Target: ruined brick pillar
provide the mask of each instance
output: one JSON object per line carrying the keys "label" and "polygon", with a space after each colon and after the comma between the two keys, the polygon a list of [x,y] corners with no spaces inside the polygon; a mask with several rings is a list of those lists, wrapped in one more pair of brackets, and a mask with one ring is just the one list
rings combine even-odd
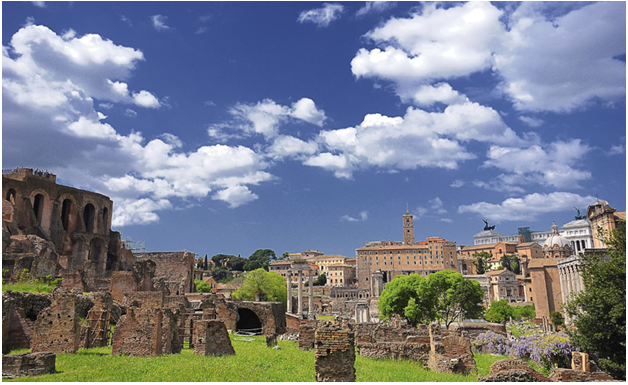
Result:
{"label": "ruined brick pillar", "polygon": [[59,288],[54,291],[51,306],[42,310],[34,324],[33,336],[31,352],[74,353],[79,349],[80,339],[80,317],[77,312],[77,298],[67,289]]}
{"label": "ruined brick pillar", "polygon": [[114,331],[112,342],[112,356],[121,355],[144,356],[146,357],[162,355],[162,309],[143,309],[135,307],[128,307],[127,314],[121,317]]}
{"label": "ruined brick pillar", "polygon": [[267,347],[273,347],[277,346],[277,334],[273,333],[265,336],[266,342]]}
{"label": "ruined brick pillar", "polygon": [[576,371],[589,372],[591,371],[590,366],[589,357],[587,353],[577,352],[573,351],[572,354],[571,368]]}
{"label": "ruined brick pillar", "polygon": [[315,373],[317,382],[356,382],[355,363],[355,347],[354,332],[350,328],[348,324],[343,324],[332,321],[326,321],[315,333]]}
{"label": "ruined brick pillar", "polygon": [[195,335],[194,351],[196,355],[213,356],[235,355],[235,353],[224,322],[217,320],[200,320],[195,323],[196,330]]}

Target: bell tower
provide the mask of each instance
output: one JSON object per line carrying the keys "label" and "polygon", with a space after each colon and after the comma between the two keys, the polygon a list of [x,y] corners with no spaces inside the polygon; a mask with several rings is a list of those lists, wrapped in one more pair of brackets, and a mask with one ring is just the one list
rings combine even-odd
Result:
{"label": "bell tower", "polygon": [[414,245],[414,236],[413,219],[413,215],[409,212],[407,207],[405,214],[403,216],[403,220],[404,242],[405,245]]}

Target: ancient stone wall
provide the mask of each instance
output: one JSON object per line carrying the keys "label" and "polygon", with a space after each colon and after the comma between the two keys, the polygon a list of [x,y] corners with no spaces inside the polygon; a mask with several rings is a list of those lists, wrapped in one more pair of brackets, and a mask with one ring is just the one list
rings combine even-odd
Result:
{"label": "ancient stone wall", "polygon": [[286,326],[286,333],[293,334],[298,334],[300,329],[301,320],[298,316],[291,314],[287,313],[285,314]]}
{"label": "ancient stone wall", "polygon": [[77,310],[77,300],[76,296],[67,290],[62,288],[57,288],[53,293],[53,299],[51,306],[41,311],[38,316],[34,324],[34,330],[31,351],[36,352],[70,353],[74,353],[78,350],[80,341],[80,316]]}
{"label": "ancient stone wall", "polygon": [[2,353],[6,354],[15,349],[26,349],[30,348],[33,334],[33,321],[27,318],[23,308],[17,308],[14,306],[3,306],[2,333]]}
{"label": "ancient stone wall", "polygon": [[137,307],[145,309],[148,308],[160,308],[164,307],[164,293],[159,291],[153,292],[129,292],[125,293],[122,302],[123,306],[132,307]]}
{"label": "ancient stone wall", "polygon": [[550,373],[549,380],[556,382],[612,382],[616,381],[611,376],[604,372],[586,372],[570,369],[556,368]]}
{"label": "ancient stone wall", "polygon": [[195,330],[194,334],[195,338],[194,345],[194,351],[196,355],[214,356],[235,355],[235,352],[233,348],[224,322],[217,320],[201,320],[194,323]]}
{"label": "ancient stone wall", "polygon": [[310,350],[314,349],[315,339],[315,333],[319,325],[319,322],[315,320],[301,320],[300,324],[298,345],[300,350]]}
{"label": "ancient stone wall", "polygon": [[11,355],[3,355],[2,360],[2,367],[3,379],[6,373],[8,375],[18,377],[26,375],[34,376],[51,373],[55,373],[56,354],[48,352],[40,352],[38,353],[26,353]]}
{"label": "ancient stone wall", "polygon": [[506,328],[505,324],[499,323],[481,322],[465,322],[461,323],[453,323],[449,326],[451,331],[465,331],[471,339],[475,339],[479,334],[485,333],[489,331],[506,336],[507,334]]}
{"label": "ancient stone wall", "polygon": [[471,347],[471,341],[465,332],[455,332],[442,329],[439,324],[434,323],[429,326],[431,349],[428,362],[428,368],[436,372],[443,373],[449,373],[472,374],[477,373],[477,369]]}
{"label": "ancient stone wall", "polygon": [[114,331],[112,345],[112,355],[151,356],[157,356],[162,354],[162,309],[143,309],[135,307],[129,307],[126,314],[122,316]]}
{"label": "ancient stone wall", "polygon": [[356,382],[355,361],[355,340],[353,331],[347,323],[342,323],[331,321],[326,321],[315,331],[315,369],[316,381],[321,382]]}
{"label": "ancient stone wall", "polygon": [[521,359],[509,359],[499,360],[493,363],[490,368],[489,376],[484,377],[480,377],[479,382],[499,382],[503,381],[512,382],[522,382],[523,379],[526,382],[551,382],[549,379],[533,369],[526,363]]}
{"label": "ancient stone wall", "polygon": [[182,295],[186,293],[190,293],[195,291],[195,286],[193,281],[194,273],[194,254],[186,251],[181,252],[163,252],[145,253],[138,255],[138,260],[150,260],[154,262],[156,266],[154,274],[154,279],[163,279],[167,285],[170,295]]}

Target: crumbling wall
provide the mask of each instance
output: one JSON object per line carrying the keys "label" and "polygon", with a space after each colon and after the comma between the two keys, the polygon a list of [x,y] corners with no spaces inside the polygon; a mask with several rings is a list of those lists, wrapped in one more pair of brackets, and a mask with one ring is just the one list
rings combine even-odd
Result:
{"label": "crumbling wall", "polygon": [[121,355],[142,356],[146,357],[162,355],[162,309],[145,309],[134,307],[129,307],[126,314],[122,316],[114,331],[112,343],[112,355]]}
{"label": "crumbling wall", "polygon": [[262,324],[262,332],[264,335],[269,334],[282,334],[286,332],[285,306],[279,302],[264,302],[244,301],[230,300],[238,309],[243,308],[253,311],[259,318]]}
{"label": "crumbling wall", "polygon": [[24,309],[15,307],[15,305],[10,306],[3,306],[2,333],[2,353],[6,354],[15,349],[26,349],[30,348],[33,334],[33,321],[27,318],[25,314]]}
{"label": "crumbling wall", "polygon": [[319,322],[315,320],[301,320],[300,324],[298,344],[299,350],[310,350],[314,349],[315,341],[315,333],[319,325]]}
{"label": "crumbling wall", "polygon": [[356,382],[355,361],[355,342],[354,333],[349,324],[332,321],[326,321],[315,331],[315,369],[316,381],[321,382]]}
{"label": "crumbling wall", "polygon": [[66,289],[58,288],[53,293],[53,299],[51,305],[40,312],[34,324],[31,352],[38,352],[69,353],[74,353],[78,350],[80,341],[80,317],[77,311],[77,297]]}
{"label": "crumbling wall", "polygon": [[164,307],[164,292],[154,291],[156,292],[131,292],[125,293],[124,297],[122,301],[122,305],[127,307],[150,308],[160,308]]}
{"label": "crumbling wall", "polygon": [[427,367],[435,372],[444,373],[477,374],[477,369],[471,347],[471,341],[465,332],[454,332],[443,329],[436,323],[429,325],[431,351],[430,352]]}
{"label": "crumbling wall", "polygon": [[495,362],[491,365],[489,375],[485,377],[480,376],[479,381],[482,382],[552,382],[549,379],[533,369],[526,363],[522,360],[518,359],[503,359]]}
{"label": "crumbling wall", "polygon": [[163,279],[167,286],[170,295],[182,295],[186,293],[190,293],[195,291],[195,286],[193,281],[194,273],[194,254],[186,251],[181,252],[166,252],[144,253],[138,256],[138,260],[151,260],[156,264],[154,275],[154,279]]}
{"label": "crumbling wall", "polygon": [[426,366],[429,357],[430,349],[430,343],[429,332],[426,325],[421,325],[417,328],[413,327],[405,322],[401,322],[397,320],[390,325],[375,323],[363,323],[355,325],[355,332],[356,344],[360,356],[379,359],[389,358],[390,359],[407,359],[413,361],[419,362]]}
{"label": "crumbling wall", "polygon": [[616,382],[611,376],[604,372],[586,372],[569,369],[560,368],[556,368],[550,373],[549,380],[556,382]]}
{"label": "crumbling wall", "polygon": [[224,322],[217,320],[200,320],[194,323],[195,333],[194,350],[195,354],[209,356],[214,356],[235,355],[235,352],[233,348]]}
{"label": "crumbling wall", "polygon": [[3,378],[7,375],[14,377],[18,377],[26,375],[30,376],[34,376],[51,373],[55,373],[56,354],[48,352],[39,352],[37,353],[26,353],[11,355],[3,355],[2,360],[2,368]]}

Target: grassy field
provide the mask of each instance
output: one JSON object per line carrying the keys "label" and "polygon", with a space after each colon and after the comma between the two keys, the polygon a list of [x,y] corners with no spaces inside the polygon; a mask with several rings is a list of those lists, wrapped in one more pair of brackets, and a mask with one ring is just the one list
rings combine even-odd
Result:
{"label": "grassy field", "polygon": [[[224,357],[211,357],[197,356],[190,350],[185,350],[180,354],[146,358],[142,357],[111,356],[111,347],[104,348],[82,349],[76,354],[58,354],[56,364],[57,373],[35,377],[22,377],[18,381],[67,382],[138,382],[142,381],[163,382],[315,382],[314,351],[299,351],[297,343],[289,341],[278,341],[281,349],[277,350],[266,347],[264,337],[256,337],[252,342],[239,340],[232,336],[232,342],[237,355]],[[436,373],[423,368],[420,364],[408,361],[366,359],[356,355],[356,371],[357,381],[366,382],[417,382],[428,381],[451,382],[473,382],[478,380],[477,374],[468,376]],[[487,375],[491,364],[502,357],[486,355],[476,355],[480,374]]]}

